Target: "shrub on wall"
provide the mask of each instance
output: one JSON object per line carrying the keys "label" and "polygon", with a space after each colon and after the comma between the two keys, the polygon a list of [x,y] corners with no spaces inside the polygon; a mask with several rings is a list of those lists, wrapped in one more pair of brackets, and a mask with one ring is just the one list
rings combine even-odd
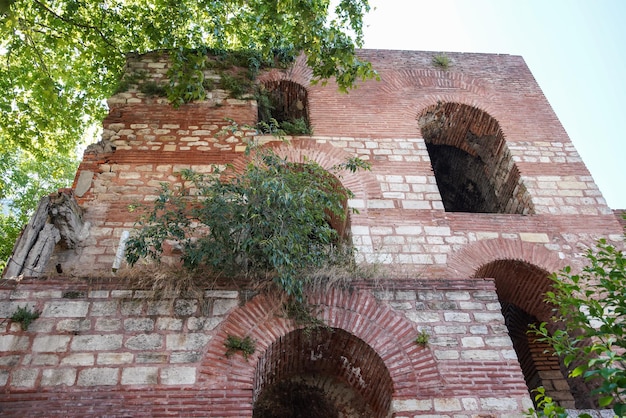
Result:
{"label": "shrub on wall", "polygon": [[[268,149],[261,149],[251,146],[247,149],[250,161],[242,172],[237,172],[231,167],[222,170],[215,168],[212,174],[202,175],[185,169],[181,174],[187,187],[174,188],[163,183],[158,199],[146,211],[128,242],[126,256],[128,263],[133,265],[143,258],[160,260],[165,242],[173,239],[181,250],[182,265],[187,269],[207,269],[213,274],[233,277],[270,278],[289,294],[301,300],[303,287],[317,269],[331,265],[344,267],[352,262],[352,246],[344,241],[331,225],[331,219],[343,219],[347,216],[346,201],[353,195],[334,176],[315,162],[310,160],[300,164],[290,162]],[[335,173],[345,170],[353,171],[369,167],[361,159],[351,159],[333,168]]]}

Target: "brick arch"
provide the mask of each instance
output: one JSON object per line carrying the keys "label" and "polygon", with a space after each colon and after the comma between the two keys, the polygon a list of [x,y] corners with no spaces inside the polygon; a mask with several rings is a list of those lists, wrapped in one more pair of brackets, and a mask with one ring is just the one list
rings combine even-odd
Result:
{"label": "brick arch", "polygon": [[445,209],[450,212],[503,213],[529,214],[534,212],[532,201],[523,183],[518,169],[509,150],[499,121],[480,108],[462,103],[446,101],[437,103],[422,109],[417,118],[421,133],[425,141]]}
{"label": "brick arch", "polygon": [[313,73],[311,68],[306,63],[306,56],[302,54],[296,58],[296,59],[292,66],[287,69],[283,69],[273,68],[258,75],[256,80],[261,83],[269,82],[290,81],[306,87],[310,85],[313,78]]}
{"label": "brick arch", "polygon": [[[393,384],[393,399],[413,398],[418,393],[425,396],[434,396],[443,384],[432,352],[414,342],[417,333],[415,325],[403,316],[377,301],[368,291],[343,291],[334,289],[329,291],[311,296],[310,301],[318,310],[318,316],[330,327],[345,331],[356,341],[363,341],[362,349],[366,348],[377,355],[387,370]],[[201,365],[199,385],[208,390],[240,394],[236,403],[249,402],[251,417],[256,371],[256,366],[274,343],[297,329],[293,322],[281,316],[281,303],[264,295],[258,295],[243,306],[233,311],[222,324],[218,333],[209,343]],[[256,352],[246,360],[239,354],[226,359],[224,344],[228,335],[249,336],[256,340]]]}
{"label": "brick arch", "polygon": [[[286,143],[278,140],[270,142],[266,145],[273,148],[276,153],[291,162],[300,163],[311,160],[316,162],[327,171],[332,172],[333,166],[343,163],[348,158],[353,156],[342,149],[334,146],[326,141],[322,141],[306,137],[297,137]],[[340,173],[339,180],[343,186],[352,191],[357,199],[367,200],[369,196],[378,196],[380,193],[380,187],[377,181],[371,172],[361,171],[354,173],[346,171]],[[249,160],[246,156],[241,156],[232,162],[233,167],[239,171],[244,169]]]}
{"label": "brick arch", "polygon": [[545,294],[551,287],[549,278],[550,272],[535,265],[520,260],[508,259],[498,259],[483,265],[475,272],[474,277],[486,278],[487,277],[495,279],[496,289],[500,302],[506,304],[512,304],[520,308],[525,312],[537,318],[541,321],[549,321],[551,314],[551,309],[544,301]]}
{"label": "brick arch", "polygon": [[448,275],[451,277],[474,277],[479,268],[493,261],[500,260],[516,260],[528,263],[548,272],[553,272],[561,269],[566,266],[566,262],[560,258],[557,253],[549,250],[542,244],[531,243],[512,239],[494,238],[496,239],[481,240],[465,246],[459,251],[451,255],[448,264]]}

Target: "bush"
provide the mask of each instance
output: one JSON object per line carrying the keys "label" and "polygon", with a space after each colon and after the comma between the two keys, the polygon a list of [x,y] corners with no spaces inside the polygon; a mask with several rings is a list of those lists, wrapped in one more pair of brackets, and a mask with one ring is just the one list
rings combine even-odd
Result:
{"label": "bush", "polygon": [[[216,276],[225,275],[232,277],[270,278],[289,294],[301,301],[303,288],[314,271],[329,264],[344,265],[352,262],[352,246],[342,240],[337,231],[330,225],[331,219],[346,220],[346,200],[353,195],[335,177],[312,160],[301,164],[289,162],[269,149],[248,148],[250,161],[243,172],[237,173],[230,166],[224,170],[215,169],[211,175],[201,175],[187,170],[180,174],[195,192],[187,188],[172,189],[169,185],[163,183],[161,191],[153,206],[148,208],[128,242],[126,257],[131,266],[143,257],[160,261],[163,251],[163,243],[168,240],[175,240],[181,248],[181,259],[184,267],[191,270],[203,267]],[[336,167],[335,171],[367,169],[367,164],[358,159],[352,159]]]}

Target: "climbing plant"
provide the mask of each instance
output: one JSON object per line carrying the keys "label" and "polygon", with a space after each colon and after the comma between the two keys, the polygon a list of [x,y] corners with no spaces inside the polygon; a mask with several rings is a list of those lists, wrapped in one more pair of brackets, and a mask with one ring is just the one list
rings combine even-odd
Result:
{"label": "climbing plant", "polygon": [[346,220],[346,201],[353,194],[334,177],[344,170],[353,171],[369,168],[364,161],[354,158],[334,167],[331,174],[314,161],[307,160],[302,163],[291,163],[270,149],[250,146],[248,150],[249,162],[240,173],[232,167],[216,168],[210,175],[203,175],[187,170],[180,172],[185,186],[173,187],[164,183],[153,206],[144,207],[145,213],[128,242],[126,257],[130,265],[135,265],[142,257],[159,261],[164,253],[163,243],[172,239],[181,250],[182,265],[187,269],[208,269],[210,274],[273,280],[280,288],[301,301],[303,289],[316,269],[330,265],[348,267],[352,261],[352,248],[330,224],[332,219]]}
{"label": "climbing plant", "polygon": [[[32,159],[61,171],[64,166],[60,161],[48,159],[50,155],[72,159],[86,129],[101,121],[106,112],[105,100],[118,90],[127,55],[162,50],[171,51],[172,65],[168,83],[150,88],[150,94],[165,94],[174,105],[202,98],[207,88],[200,72],[205,64],[202,52],[208,49],[225,53],[247,51],[245,67],[258,70],[263,62],[288,62],[301,53],[305,53],[316,82],[335,77],[340,89],[347,90],[359,79],[374,76],[372,66],[355,56],[355,48],[363,43],[362,17],[369,9],[368,0],[339,0],[332,9],[328,0],[292,1],[259,0],[255,1],[232,0],[5,0],[0,3],[0,143],[0,169],[11,159],[18,158],[17,165]],[[3,240],[13,243],[23,221],[35,204],[19,209],[7,203],[2,205],[2,214],[10,212],[12,219],[0,222]],[[0,201],[18,196],[21,184],[10,179],[7,183],[0,182]],[[38,179],[36,168],[30,168],[26,178]],[[71,182],[71,174],[65,174],[62,180]]]}

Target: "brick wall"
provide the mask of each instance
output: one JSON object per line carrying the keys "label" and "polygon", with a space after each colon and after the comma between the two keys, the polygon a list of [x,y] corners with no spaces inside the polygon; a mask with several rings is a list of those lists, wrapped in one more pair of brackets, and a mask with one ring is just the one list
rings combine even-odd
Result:
{"label": "brick wall", "polygon": [[[550,318],[542,297],[548,285],[547,274],[568,265],[581,268],[582,252],[602,236],[621,244],[623,228],[601,194],[522,59],[513,55],[449,54],[453,65],[446,71],[432,67],[432,53],[409,51],[360,51],[380,73],[381,81],[365,81],[347,95],[338,93],[335,85],[310,85],[311,72],[300,58],[289,71],[269,70],[259,76],[260,83],[305,87],[312,135],[291,137],[289,144],[247,128],[257,120],[257,102],[229,98],[228,92],[219,89],[219,76],[209,69],[205,75],[218,83],[205,100],[172,108],[165,99],[146,95],[135,86],[109,99],[110,112],[103,124],[103,142],[87,149],[74,181],[74,193],[84,212],[85,226],[74,249],[57,247],[42,278],[4,282],[0,292],[0,315],[5,319],[0,337],[0,383],[5,389],[2,411],[11,416],[35,407],[52,415],[170,415],[251,416],[255,400],[280,379],[330,388],[335,404],[354,411],[345,396],[354,396],[376,416],[515,416],[531,405],[528,390],[500,306],[509,303],[541,321]],[[374,266],[372,282],[353,283],[352,292],[334,291],[312,297],[323,320],[337,332],[310,340],[277,312],[276,303],[261,294],[249,300],[245,283],[206,290],[201,297],[154,302],[149,293],[132,289],[111,270],[122,235],[133,228],[137,215],[128,206],[153,201],[160,183],[181,184],[179,170],[189,168],[205,174],[228,163],[239,169],[245,165],[245,140],[253,138],[297,163],[308,157],[327,169],[349,157],[358,156],[372,163],[370,172],[346,173],[339,180],[355,194],[348,204],[360,211],[348,219],[358,262]],[[439,141],[484,160],[497,203],[486,214],[446,210],[427,145]],[[163,81],[169,64],[165,56],[151,54],[129,60],[128,71],[145,70],[149,81]],[[254,336],[258,350],[247,362],[240,356],[224,357],[224,342],[228,334]],[[454,127],[438,136],[429,136],[422,119],[443,104],[445,121],[455,120]],[[18,305],[41,309],[42,315],[27,332],[8,320]],[[423,330],[431,335],[427,348],[414,343],[417,333]],[[234,131],[227,117],[239,124]]]}

